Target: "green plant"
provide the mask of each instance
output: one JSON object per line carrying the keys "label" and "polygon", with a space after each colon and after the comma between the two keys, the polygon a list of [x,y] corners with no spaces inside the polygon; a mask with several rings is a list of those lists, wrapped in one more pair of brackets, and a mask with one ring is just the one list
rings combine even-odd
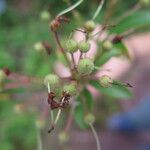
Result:
{"label": "green plant", "polygon": [[[70,112],[67,123],[66,121],[67,127],[59,134],[59,140],[63,143],[68,141],[69,139],[68,133],[71,126],[72,118],[75,120],[79,127],[84,128],[91,127],[93,133],[96,139],[97,143],[97,149],[100,149],[99,141],[95,130],[93,125],[96,119],[94,113],[93,105],[94,105],[92,94],[88,88],[89,85],[93,87],[99,91],[99,92],[111,97],[119,99],[130,99],[132,95],[131,91],[127,88],[131,87],[131,85],[114,80],[106,74],[107,75],[101,76],[96,76],[96,72],[101,70],[101,66],[109,61],[112,57],[116,57],[123,56],[129,59],[128,50],[124,44],[123,39],[131,33],[129,29],[136,29],[150,24],[150,13],[147,11],[136,12],[138,7],[134,9],[128,14],[121,16],[121,21],[120,19],[111,21],[107,21],[111,18],[111,12],[106,9],[106,19],[103,20],[108,24],[103,24],[101,21],[101,28],[99,32],[95,33],[94,30],[98,24],[97,19],[100,11],[104,12],[102,10],[102,6],[105,5],[104,0],[101,1],[99,6],[92,18],[87,19],[91,21],[83,21],[81,26],[74,27],[70,26],[72,31],[68,34],[67,32],[67,37],[65,41],[65,46],[63,46],[63,38],[61,38],[59,32],[64,31],[65,27],[70,20],[69,17],[65,17],[66,14],[72,12],[75,19],[80,19],[75,16],[74,9],[81,4],[84,0],[79,0],[76,4],[72,5],[67,9],[61,12],[51,21],[49,25],[52,33],[56,42],[56,46],[51,48],[51,42],[48,47],[48,45],[42,42],[39,42],[34,45],[36,52],[35,58],[36,58],[35,64],[46,60],[41,57],[43,53],[51,57],[52,61],[48,60],[48,64],[52,64],[51,68],[47,65],[34,65],[38,68],[31,69],[35,75],[38,69],[44,68],[42,72],[42,76],[48,72],[44,79],[44,83],[48,89],[48,102],[50,106],[51,112],[51,125],[49,131],[50,132],[54,129],[58,122],[62,112],[68,107]],[[99,38],[95,41],[97,45],[97,52],[95,56],[91,59],[86,57],[86,53],[91,50],[91,45],[89,41],[94,39],[96,35],[100,37],[103,32],[109,32],[106,38],[102,40]],[[59,61],[66,65],[70,72],[70,76],[64,77],[54,74],[53,70],[55,69],[54,62]],[[44,124],[43,118],[39,118],[36,122],[36,126],[38,131],[38,137],[39,148],[41,148],[40,133],[39,131],[43,128]],[[76,32],[82,32],[85,38],[78,42],[73,37],[73,33]],[[7,83],[6,78],[7,78],[5,70],[1,70],[2,81],[0,84],[4,84],[4,79]],[[40,88],[41,86],[41,79],[37,77],[29,78],[29,82],[37,82],[40,80]],[[44,12],[44,16],[42,13],[42,19],[50,19],[50,16]],[[54,119],[53,109],[58,110],[55,118]],[[77,50],[80,54],[79,58],[74,55]],[[76,102],[70,105],[70,101]],[[9,139],[13,138],[12,134]],[[19,134],[22,131],[18,130]],[[27,63],[30,63],[30,59]],[[36,26],[34,23],[34,28]],[[32,65],[27,65],[31,67]],[[42,66],[46,66],[45,68]],[[62,70],[63,73],[63,67]],[[18,112],[18,106],[17,109]]]}

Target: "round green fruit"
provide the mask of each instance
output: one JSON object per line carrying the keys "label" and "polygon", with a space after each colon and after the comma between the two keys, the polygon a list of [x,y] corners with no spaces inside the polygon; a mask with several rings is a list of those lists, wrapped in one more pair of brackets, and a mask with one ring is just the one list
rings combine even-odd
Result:
{"label": "round green fruit", "polygon": [[68,84],[70,85],[65,85],[63,89],[64,92],[66,92],[71,95],[71,96],[76,95],[77,91],[76,86],[73,84]]}
{"label": "round green fruit", "polygon": [[85,53],[89,51],[90,50],[90,46],[91,46],[89,42],[83,41],[82,41],[78,43],[78,47],[81,52]]}
{"label": "round green fruit", "polygon": [[45,49],[44,48],[41,42],[38,42],[34,44],[34,48],[37,52],[41,52]]}
{"label": "round green fruit", "polygon": [[139,0],[140,5],[142,6],[146,6],[150,5],[150,0]]}
{"label": "round green fruit", "polygon": [[101,86],[104,87],[110,87],[112,85],[113,81],[109,76],[105,75],[104,75],[100,77],[99,80]]}
{"label": "round green fruit", "polygon": [[42,20],[46,21],[50,20],[51,16],[49,12],[45,10],[41,12],[40,16]]}
{"label": "round green fruit", "polygon": [[87,75],[91,74],[94,69],[94,64],[92,60],[88,58],[83,58],[85,59],[81,59],[77,67],[78,72],[83,75]]}
{"label": "round green fruit", "polygon": [[53,74],[51,74],[47,75],[44,79],[44,83],[47,87],[49,83],[50,87],[51,88],[53,88],[51,89],[56,88],[59,86],[59,77],[57,75]]}
{"label": "round green fruit", "polygon": [[94,21],[90,20],[88,21],[84,24],[84,29],[89,32],[91,32],[95,29],[96,25],[95,25]]}
{"label": "round green fruit", "polygon": [[102,46],[104,50],[111,50],[113,48],[113,44],[109,41],[105,41]]}
{"label": "round green fruit", "polygon": [[58,138],[61,143],[65,143],[69,141],[69,135],[64,131],[63,131],[59,134]]}
{"label": "round green fruit", "polygon": [[84,118],[84,120],[86,124],[93,124],[95,121],[95,116],[92,114],[91,113],[87,114]]}
{"label": "round green fruit", "polygon": [[71,39],[67,41],[66,44],[66,50],[71,53],[73,53],[77,51],[78,49],[78,45],[76,41],[72,39]]}

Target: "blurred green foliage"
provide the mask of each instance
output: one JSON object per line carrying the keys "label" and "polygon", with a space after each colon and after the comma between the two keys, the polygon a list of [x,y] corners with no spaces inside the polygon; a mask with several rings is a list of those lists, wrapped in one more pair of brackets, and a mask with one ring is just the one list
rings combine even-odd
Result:
{"label": "blurred green foliage", "polygon": [[31,150],[36,148],[37,142],[36,136],[35,119],[35,115],[34,117],[33,113],[27,112],[25,113],[20,110],[21,111],[17,111],[15,108],[16,106],[12,101],[4,100],[1,99],[0,102],[0,116],[1,120],[0,125],[1,126],[0,131],[0,140],[1,150],[15,150],[19,148],[23,150],[27,150],[25,149]]}

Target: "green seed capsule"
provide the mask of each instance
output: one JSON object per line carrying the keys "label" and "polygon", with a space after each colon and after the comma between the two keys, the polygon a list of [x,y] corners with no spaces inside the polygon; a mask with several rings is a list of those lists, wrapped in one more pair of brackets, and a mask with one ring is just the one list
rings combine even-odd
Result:
{"label": "green seed capsule", "polygon": [[104,50],[111,50],[113,48],[113,44],[109,41],[105,41],[102,46]]}
{"label": "green seed capsule", "polygon": [[95,29],[96,25],[95,25],[94,21],[90,20],[88,21],[84,24],[84,29],[89,32],[91,32]]}
{"label": "green seed capsule", "polygon": [[82,41],[78,43],[78,47],[81,52],[85,53],[89,51],[90,47],[90,43],[85,41]]}
{"label": "green seed capsule", "polygon": [[87,124],[91,124],[95,122],[95,116],[93,114],[89,113],[90,114],[87,114],[84,118],[85,123]]}
{"label": "green seed capsule", "polygon": [[37,52],[41,52],[45,49],[44,48],[41,42],[38,42],[34,44],[34,48]]}
{"label": "green seed capsule", "polygon": [[76,41],[72,39],[71,39],[67,41],[66,44],[66,50],[71,53],[73,53],[77,51],[78,49],[78,45]]}
{"label": "green seed capsule", "polygon": [[63,131],[59,134],[58,138],[61,143],[65,143],[69,141],[69,135],[64,131]]}
{"label": "green seed capsule", "polygon": [[63,91],[64,91],[71,95],[71,96],[76,95],[77,91],[76,86],[73,84],[68,84],[70,85],[65,85],[63,89]]}
{"label": "green seed capsule", "polygon": [[146,6],[150,5],[150,0],[139,0],[140,5],[142,6]]}
{"label": "green seed capsule", "polygon": [[87,75],[91,74],[94,69],[94,64],[91,59],[87,58],[83,58],[85,59],[81,59],[77,68],[78,72],[83,75]]}
{"label": "green seed capsule", "polygon": [[47,87],[48,85],[49,84],[51,89],[57,88],[59,85],[59,77],[57,75],[53,74],[51,74],[47,75],[44,79],[44,83]]}
{"label": "green seed capsule", "polygon": [[105,75],[104,75],[100,77],[99,80],[101,86],[104,87],[110,87],[112,85],[113,81],[109,76]]}
{"label": "green seed capsule", "polygon": [[43,21],[49,21],[51,17],[50,13],[47,11],[45,10],[41,12],[40,16]]}

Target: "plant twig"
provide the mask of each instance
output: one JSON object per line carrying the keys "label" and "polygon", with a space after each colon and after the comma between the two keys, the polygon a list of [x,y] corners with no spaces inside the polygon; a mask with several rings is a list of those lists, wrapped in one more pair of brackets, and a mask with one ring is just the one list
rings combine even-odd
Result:
{"label": "plant twig", "polygon": [[37,129],[37,150],[42,150],[42,143],[41,134],[39,129]]}
{"label": "plant twig", "polygon": [[72,52],[71,55],[71,56],[73,64],[73,68],[75,69],[76,67],[75,60]]}
{"label": "plant twig", "polygon": [[69,67],[70,67],[70,63],[68,58],[63,48],[59,39],[58,33],[56,32],[54,32],[54,35],[57,43],[61,51],[64,56],[64,58],[65,58],[67,62]]}
{"label": "plant twig", "polygon": [[100,12],[103,6],[104,2],[104,0],[101,0],[99,5],[95,13],[92,18],[92,20],[95,20],[98,15]]}
{"label": "plant twig", "polygon": [[88,124],[90,125],[93,135],[96,141],[97,146],[97,150],[101,150],[99,139],[96,131],[92,123]]}
{"label": "plant twig", "polygon": [[75,108],[74,104],[71,108],[68,118],[65,129],[65,133],[66,131],[67,133],[70,128],[73,121],[73,115]]}
{"label": "plant twig", "polygon": [[81,4],[84,0],[80,0],[73,5],[61,12],[57,15],[57,17],[61,16],[71,11]]}

